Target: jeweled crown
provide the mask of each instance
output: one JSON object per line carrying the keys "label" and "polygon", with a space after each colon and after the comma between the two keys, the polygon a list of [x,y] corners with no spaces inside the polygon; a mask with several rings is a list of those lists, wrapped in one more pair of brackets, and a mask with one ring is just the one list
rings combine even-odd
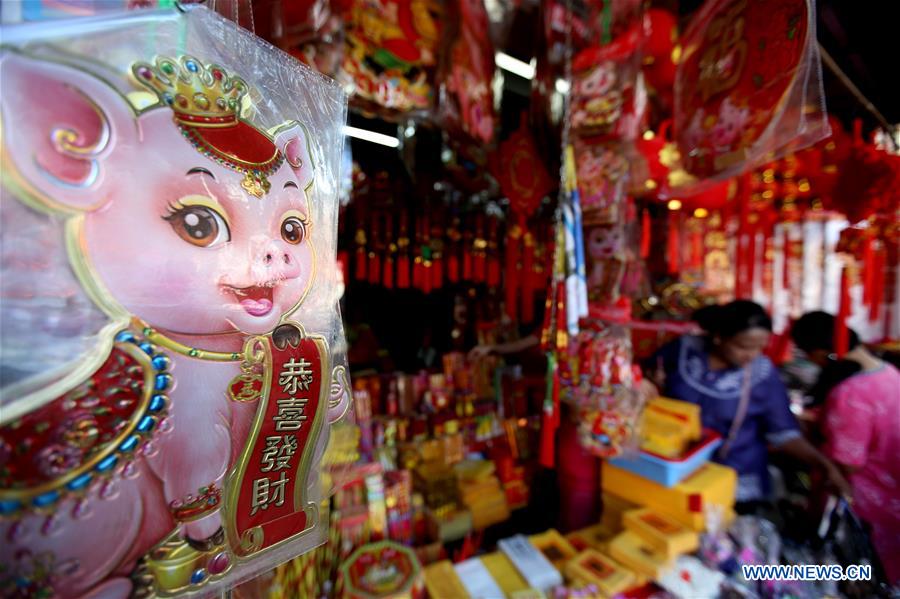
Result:
{"label": "jeweled crown", "polygon": [[178,61],[165,57],[158,57],[154,65],[140,62],[132,65],[132,73],[137,81],[157,94],[161,101],[171,107],[175,113],[176,121],[195,127],[216,127],[227,126],[236,122],[240,111],[241,101],[248,89],[243,79],[230,75],[220,66],[213,64],[206,65],[191,56],[182,56]]}

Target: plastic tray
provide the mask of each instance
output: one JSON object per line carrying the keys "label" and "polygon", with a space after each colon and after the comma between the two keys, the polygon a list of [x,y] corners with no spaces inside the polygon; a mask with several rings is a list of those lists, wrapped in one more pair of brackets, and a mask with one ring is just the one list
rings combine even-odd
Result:
{"label": "plastic tray", "polygon": [[621,457],[610,459],[609,463],[662,485],[666,487],[673,487],[689,476],[707,462],[722,442],[721,436],[710,429],[704,429],[700,441],[693,445],[682,459],[678,460],[668,458],[642,450],[635,457]]}

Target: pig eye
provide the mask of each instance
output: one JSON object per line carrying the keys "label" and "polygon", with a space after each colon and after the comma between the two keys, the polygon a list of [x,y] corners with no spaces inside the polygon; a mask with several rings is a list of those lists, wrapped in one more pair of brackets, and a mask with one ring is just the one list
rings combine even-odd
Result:
{"label": "pig eye", "polygon": [[162,218],[168,221],[177,235],[189,243],[201,247],[211,247],[231,240],[229,229],[223,217],[217,211],[205,206],[194,205],[188,206],[170,207],[170,214]]}
{"label": "pig eye", "polygon": [[290,216],[283,221],[281,227],[281,235],[286,242],[296,245],[301,243],[304,239],[306,234],[306,224],[302,219],[296,216]]}

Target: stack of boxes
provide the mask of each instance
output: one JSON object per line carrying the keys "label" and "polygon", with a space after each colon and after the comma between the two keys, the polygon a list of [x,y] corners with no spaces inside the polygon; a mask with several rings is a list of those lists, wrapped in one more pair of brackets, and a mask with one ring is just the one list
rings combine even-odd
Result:
{"label": "stack of boxes", "polygon": [[497,523],[507,520],[510,515],[505,493],[495,473],[494,463],[490,461],[464,461],[456,465],[455,469],[459,487],[459,492],[462,503],[472,514],[473,527],[478,531]]}
{"label": "stack of boxes", "polygon": [[621,532],[597,546],[611,557],[634,573],[638,581],[645,579],[657,580],[673,568],[677,557],[697,550],[699,543],[699,533],[705,529],[705,515],[710,506],[717,506],[723,513],[732,514],[737,482],[735,470],[707,461],[720,442],[719,437],[701,428],[699,407],[688,403],[659,398],[649,402],[642,419],[642,452],[636,457],[615,459],[604,462],[601,475],[604,501],[604,527]]}

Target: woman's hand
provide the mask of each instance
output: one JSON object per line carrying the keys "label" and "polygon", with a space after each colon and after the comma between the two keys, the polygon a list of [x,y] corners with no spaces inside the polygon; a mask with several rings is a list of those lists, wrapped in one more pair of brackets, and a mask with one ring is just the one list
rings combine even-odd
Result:
{"label": "woman's hand", "polygon": [[825,459],[823,466],[827,484],[836,491],[840,493],[849,503],[852,503],[853,492],[852,487],[842,471],[833,461]]}
{"label": "woman's hand", "polygon": [[652,399],[660,396],[659,390],[655,384],[647,379],[643,379],[640,384],[638,389],[639,393],[643,396],[644,400]]}
{"label": "woman's hand", "polygon": [[468,354],[468,359],[471,363],[485,358],[494,353],[496,349],[493,345],[486,344],[484,345],[479,345],[473,348]]}

